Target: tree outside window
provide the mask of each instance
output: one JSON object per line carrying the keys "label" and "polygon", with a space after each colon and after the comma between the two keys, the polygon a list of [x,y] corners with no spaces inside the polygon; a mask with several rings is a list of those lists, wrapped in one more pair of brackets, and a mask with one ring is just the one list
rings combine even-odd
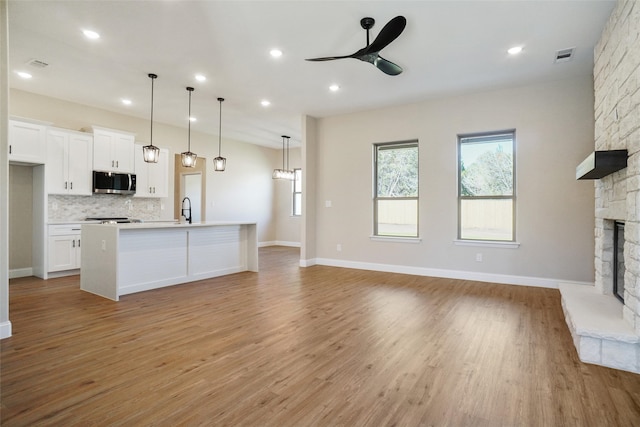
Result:
{"label": "tree outside window", "polygon": [[466,240],[515,241],[515,193],[514,189],[515,173],[514,156],[515,130],[485,134],[459,135],[458,140],[459,160],[458,164],[459,202],[459,216],[458,239]]}
{"label": "tree outside window", "polygon": [[418,237],[418,141],[409,142],[374,144],[374,151],[374,236],[409,237]]}

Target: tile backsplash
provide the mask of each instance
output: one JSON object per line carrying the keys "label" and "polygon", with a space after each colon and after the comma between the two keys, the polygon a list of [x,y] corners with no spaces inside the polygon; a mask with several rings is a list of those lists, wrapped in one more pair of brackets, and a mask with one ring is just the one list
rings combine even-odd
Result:
{"label": "tile backsplash", "polygon": [[83,220],[88,217],[123,217],[134,218],[144,220],[156,220],[160,219],[161,206],[162,199],[152,198],[134,198],[133,196],[113,195],[104,195],[97,194],[88,196],[48,195],[48,222],[63,221],[72,221]]}

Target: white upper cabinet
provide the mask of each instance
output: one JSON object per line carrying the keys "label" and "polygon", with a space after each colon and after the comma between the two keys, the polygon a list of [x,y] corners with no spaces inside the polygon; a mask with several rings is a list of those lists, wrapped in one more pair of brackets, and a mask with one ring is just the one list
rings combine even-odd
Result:
{"label": "white upper cabinet", "polygon": [[136,143],[135,148],[135,162],[136,184],[136,192],[135,197],[162,198],[168,196],[168,169],[169,153],[167,149],[160,149],[160,155],[157,163],[144,163],[142,145]]}
{"label": "white upper cabinet", "polygon": [[9,120],[9,130],[8,134],[9,140],[9,151],[8,158],[10,162],[33,164],[44,164],[46,160],[46,125],[32,122],[15,120]]}
{"label": "white upper cabinet", "polygon": [[134,173],[134,146],[135,134],[110,129],[95,127],[94,125],[93,130],[94,143],[93,150],[93,169],[100,171],[130,173]]}
{"label": "white upper cabinet", "polygon": [[92,135],[86,133],[50,128],[47,132],[46,186],[48,194],[92,195],[92,168],[93,152]]}

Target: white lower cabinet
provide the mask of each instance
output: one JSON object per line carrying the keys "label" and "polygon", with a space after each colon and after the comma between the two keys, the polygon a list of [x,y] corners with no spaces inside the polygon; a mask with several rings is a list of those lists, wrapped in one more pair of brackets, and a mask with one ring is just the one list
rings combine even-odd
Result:
{"label": "white lower cabinet", "polygon": [[81,264],[81,228],[80,224],[57,224],[55,225],[49,225],[48,240],[48,272],[52,272],[79,269]]}

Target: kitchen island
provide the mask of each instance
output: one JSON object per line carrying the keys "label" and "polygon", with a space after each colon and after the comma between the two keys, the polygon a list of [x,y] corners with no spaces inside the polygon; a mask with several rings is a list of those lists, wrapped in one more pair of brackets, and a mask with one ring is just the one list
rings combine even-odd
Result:
{"label": "kitchen island", "polygon": [[81,289],[117,301],[123,295],[245,271],[258,271],[258,248],[256,223],[233,222],[165,223],[83,224],[81,232]]}

